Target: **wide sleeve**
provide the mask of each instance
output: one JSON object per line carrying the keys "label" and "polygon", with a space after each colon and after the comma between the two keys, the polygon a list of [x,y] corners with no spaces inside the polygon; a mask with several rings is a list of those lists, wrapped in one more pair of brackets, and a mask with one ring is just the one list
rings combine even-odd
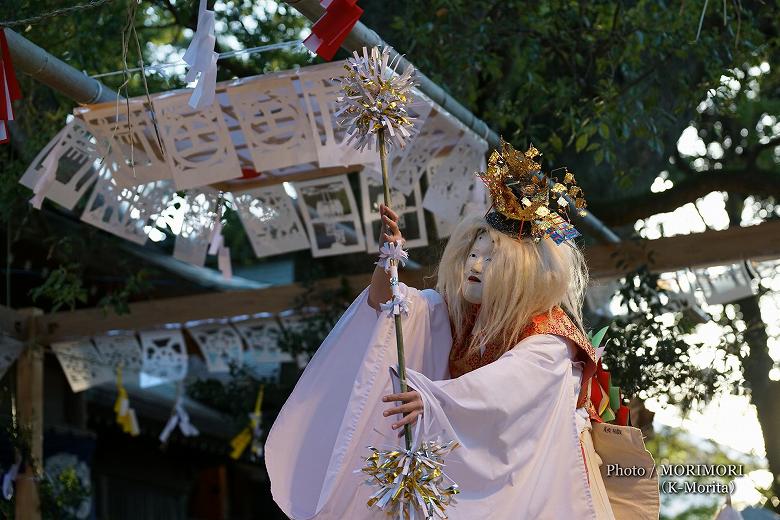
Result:
{"label": "wide sleeve", "polygon": [[[366,512],[364,494],[368,493],[362,477],[352,472],[361,467],[360,455],[367,454],[366,446],[397,442],[390,426],[395,418],[381,416],[387,404],[381,402],[382,396],[393,392],[388,368],[397,363],[394,321],[387,312],[378,312],[368,305],[366,288],[347,310],[312,358],[272,426],[265,444],[265,460],[274,499],[281,509],[293,519],[324,518],[363,518],[349,515],[351,510]],[[409,303],[409,313],[402,318],[407,367],[432,379],[448,378],[447,361],[451,344],[450,328],[446,307],[440,295],[432,290],[419,291],[401,284],[401,291]]]}
{"label": "wide sleeve", "polygon": [[448,455],[444,472],[460,486],[457,503],[447,510],[451,519],[488,518],[499,520],[521,518],[548,519],[576,519],[595,518],[575,422],[576,390],[571,383],[571,354],[564,339],[551,335],[534,335],[524,340],[496,361],[452,380],[434,381],[413,369],[407,372],[409,384],[422,395],[424,406],[421,440],[457,440],[461,445]]}

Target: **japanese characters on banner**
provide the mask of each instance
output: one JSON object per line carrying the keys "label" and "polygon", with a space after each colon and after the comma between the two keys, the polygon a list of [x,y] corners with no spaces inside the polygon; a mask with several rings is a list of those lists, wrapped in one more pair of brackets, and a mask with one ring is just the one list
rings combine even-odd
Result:
{"label": "japanese characters on banner", "polygon": [[337,176],[294,183],[303,214],[303,218],[310,235],[312,255],[318,257],[336,255],[365,250],[365,242],[356,203],[346,175]]}
{"label": "japanese characters on banner", "polygon": [[[399,217],[398,223],[407,248],[421,247],[427,245],[428,241],[419,182],[415,182],[412,192],[407,195],[393,186],[390,191],[391,206]],[[365,168],[361,173],[361,202],[363,222],[366,232],[366,248],[369,253],[377,252],[379,247],[378,241],[381,225],[379,206],[384,200],[381,172],[371,168]]]}
{"label": "japanese characters on banner", "polygon": [[141,346],[134,333],[128,332],[122,332],[113,334],[97,336],[93,338],[94,343],[104,363],[108,365],[114,371],[119,367],[122,371],[122,377],[125,382],[131,382],[138,384],[142,367],[142,351]]}
{"label": "japanese characters on banner", "polygon": [[306,249],[310,247],[304,227],[291,199],[282,185],[275,185],[243,192],[233,195],[237,211],[256,256],[260,258],[267,256]]}

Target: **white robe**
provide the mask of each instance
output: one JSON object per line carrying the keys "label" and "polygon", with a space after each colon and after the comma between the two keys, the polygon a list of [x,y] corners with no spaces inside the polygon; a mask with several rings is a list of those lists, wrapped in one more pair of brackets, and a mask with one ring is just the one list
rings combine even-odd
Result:
{"label": "white robe", "polygon": [[[553,335],[535,335],[525,339],[494,362],[454,379],[449,379],[448,360],[452,341],[448,313],[442,297],[433,290],[420,291],[400,285],[410,304],[408,316],[402,317],[408,385],[422,394],[423,406],[421,440],[457,440],[461,445],[445,458],[445,471],[461,488],[446,512],[451,520],[594,519],[595,514],[578,436],[587,421],[575,410],[579,384],[579,367],[572,362],[576,348],[568,341]],[[386,513],[367,507],[366,502],[376,488],[364,484],[365,475],[359,472],[369,444],[380,448],[404,446],[391,426],[399,417],[383,417],[382,412],[394,404],[381,402],[382,396],[393,393],[388,368],[397,364],[393,319],[386,312],[378,313],[367,304],[367,288],[350,306],[313,357],[269,432],[265,448],[265,460],[275,502],[293,520],[387,519]]]}

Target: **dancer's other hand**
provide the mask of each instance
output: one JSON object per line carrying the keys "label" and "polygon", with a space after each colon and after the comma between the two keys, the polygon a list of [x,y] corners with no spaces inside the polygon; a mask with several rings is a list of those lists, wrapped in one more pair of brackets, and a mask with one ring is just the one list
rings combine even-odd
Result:
{"label": "dancer's other hand", "polygon": [[412,425],[416,422],[417,418],[423,414],[424,408],[423,402],[419,392],[413,390],[396,394],[391,394],[383,397],[383,401],[387,402],[398,401],[404,402],[403,404],[386,410],[383,414],[386,418],[391,415],[402,413],[405,414],[403,418],[392,425],[392,429],[400,429],[398,436],[403,436],[403,426],[407,424]]}

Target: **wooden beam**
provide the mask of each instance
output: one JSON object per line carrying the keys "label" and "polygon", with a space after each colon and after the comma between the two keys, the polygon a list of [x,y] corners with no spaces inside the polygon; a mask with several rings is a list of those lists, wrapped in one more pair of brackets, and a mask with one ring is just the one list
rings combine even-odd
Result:
{"label": "wooden beam", "polygon": [[362,164],[353,166],[317,168],[289,174],[276,176],[268,174],[261,174],[258,178],[229,180],[209,185],[215,189],[221,191],[237,193],[248,190],[263,187],[280,184],[284,182],[292,182],[316,179],[337,175],[361,171],[363,168]]}
{"label": "wooden beam", "polygon": [[[120,315],[99,308],[56,313],[39,318],[39,336],[44,343],[95,335],[111,330],[143,330],[169,323],[176,323],[213,318],[225,318],[262,312],[276,313],[291,308],[296,298],[305,292],[300,283],[264,289],[205,294],[130,304],[130,314]],[[586,248],[584,252],[588,263],[592,280],[617,278],[646,264],[652,272],[668,272],[685,268],[727,264],[746,259],[780,258],[780,222],[768,222],[756,226],[634,242],[624,242],[618,245],[599,245]],[[436,279],[426,275],[434,271],[430,266],[417,270],[403,270],[401,281],[417,288],[433,287]],[[357,293],[370,283],[371,273],[346,276],[348,283]],[[318,288],[331,289],[340,286],[340,276],[318,281]]]}
{"label": "wooden beam", "polygon": [[18,423],[20,430],[29,432],[30,448],[32,463],[26,460],[25,473],[20,473],[16,481],[16,494],[15,517],[20,519],[41,520],[40,504],[37,483],[42,474],[43,468],[43,408],[44,404],[43,393],[44,355],[36,334],[37,321],[42,315],[41,309],[24,309],[19,311],[28,323],[25,348],[17,361],[17,392],[16,399]]}
{"label": "wooden beam", "polygon": [[635,270],[645,264],[651,272],[669,272],[683,269],[729,264],[748,259],[761,260],[780,258],[780,221],[770,221],[758,225],[746,227],[733,227],[723,230],[670,237],[653,240],[625,241],[618,244],[607,244],[588,247],[584,252],[593,279],[602,279],[615,278]]}
{"label": "wooden beam", "polygon": [[24,339],[25,331],[25,325],[26,317],[14,309],[0,305],[0,332],[7,334],[16,339]]}

